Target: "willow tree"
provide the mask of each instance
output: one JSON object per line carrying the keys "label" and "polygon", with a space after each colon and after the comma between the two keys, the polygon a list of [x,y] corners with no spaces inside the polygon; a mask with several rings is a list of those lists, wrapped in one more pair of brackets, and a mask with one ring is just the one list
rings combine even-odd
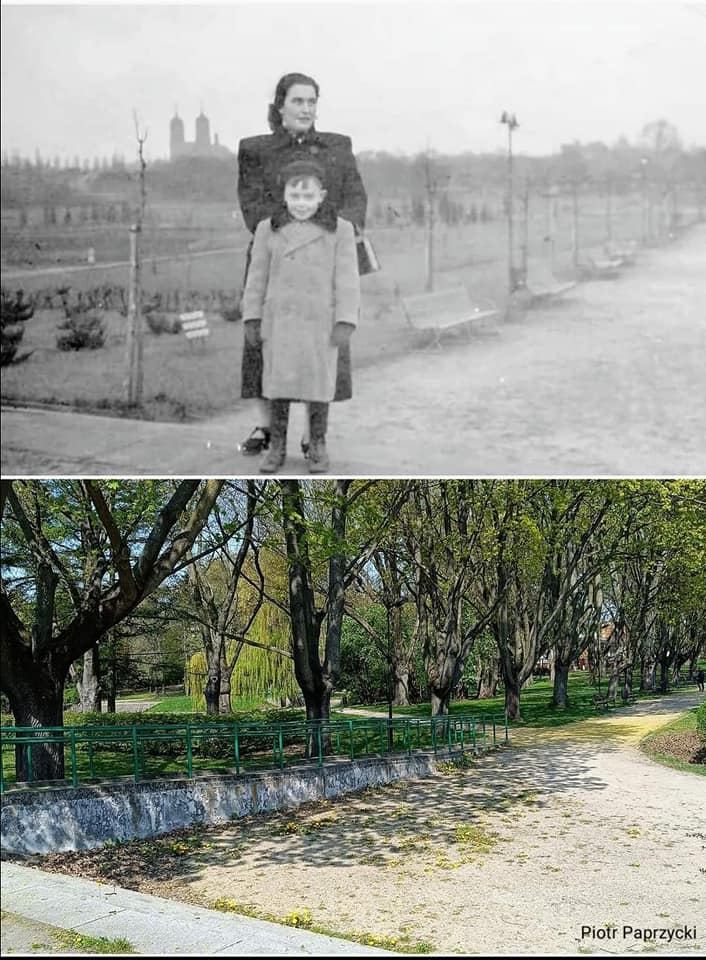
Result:
{"label": "willow tree", "polygon": [[[189,549],[207,521],[223,485],[224,480],[141,481],[31,480],[6,482],[3,491],[3,580],[0,598],[3,625],[0,640],[2,667],[0,684],[9,701],[17,726],[28,727],[62,726],[63,719],[63,689],[70,666],[135,609],[187,560]],[[39,741],[32,749],[32,776],[36,779],[62,779],[64,774],[63,746]],[[25,747],[19,749],[16,759],[17,780],[26,781],[30,775]]]}
{"label": "willow tree", "polygon": [[[262,588],[250,604],[243,603],[243,571],[247,558],[253,554],[256,569],[258,547],[254,534],[260,491],[259,487],[254,480],[247,480],[245,493],[237,489],[227,511],[222,503],[213,517],[224,535],[216,552],[190,564],[187,571],[189,584],[187,616],[195,623],[200,633],[206,665],[206,682],[204,692],[207,713],[211,715],[230,712],[230,679],[248,631],[263,600]],[[229,646],[228,640],[237,640]],[[198,551],[197,544],[192,549]]]}

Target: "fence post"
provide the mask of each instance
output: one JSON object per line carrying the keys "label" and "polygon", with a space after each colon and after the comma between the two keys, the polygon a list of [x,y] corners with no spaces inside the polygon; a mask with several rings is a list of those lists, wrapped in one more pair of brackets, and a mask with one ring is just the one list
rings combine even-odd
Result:
{"label": "fence post", "polygon": [[133,756],[134,768],[134,774],[135,782],[139,783],[139,758],[137,736],[137,727],[133,723],[132,728]]}
{"label": "fence post", "polygon": [[283,745],[283,737],[282,726],[280,723],[279,728],[279,765],[281,770],[284,766]]}
{"label": "fence post", "polygon": [[505,741],[505,743],[508,743],[509,739],[508,724],[508,716],[506,712],[505,711],[504,718]]}
{"label": "fence post", "polygon": [[193,777],[193,762],[192,749],[191,726],[187,722],[186,729],[187,762],[187,777],[191,780]]}
{"label": "fence post", "polygon": [[317,737],[318,759],[318,766],[321,767],[323,766],[322,739],[321,719],[316,722]]}
{"label": "fence post", "polygon": [[355,759],[355,754],[353,736],[353,720],[350,718],[348,722],[349,726],[349,749],[350,757],[351,761]]}
{"label": "fence post", "polygon": [[[75,740],[76,732],[75,728],[71,728],[70,735],[71,758],[72,772],[72,785],[74,788],[78,786],[77,763],[76,752],[76,745]],[[93,777],[93,770],[92,755],[90,751],[91,746],[89,741],[89,767],[91,780]]]}
{"label": "fence post", "polygon": [[237,722],[233,724],[234,747],[234,753],[236,770],[236,774],[239,775],[240,771],[240,762],[239,739],[239,735],[238,726]]}

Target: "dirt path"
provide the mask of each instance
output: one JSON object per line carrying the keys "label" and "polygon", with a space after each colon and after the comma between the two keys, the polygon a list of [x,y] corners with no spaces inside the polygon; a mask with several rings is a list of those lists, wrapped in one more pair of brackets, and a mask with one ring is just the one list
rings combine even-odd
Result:
{"label": "dirt path", "polygon": [[[616,714],[543,733],[526,729],[512,747],[474,762],[468,770],[451,769],[429,779],[407,782],[276,815],[256,817],[203,832],[194,846],[168,857],[143,842],[129,845],[110,862],[102,852],[54,857],[53,868],[82,873],[154,894],[213,907],[216,900],[231,901],[233,909],[282,918],[295,912],[332,931],[370,933],[382,938],[405,938],[410,952],[421,943],[437,952],[508,954],[640,953],[649,949],[677,953],[703,952],[706,941],[703,907],[706,886],[706,812],[703,777],[656,765],[637,752],[636,741],[697,701],[696,696],[682,696],[620,710]],[[696,929],[695,939],[647,944],[624,929]],[[582,927],[611,930],[615,924],[614,940],[582,939]]]}
{"label": "dirt path", "polygon": [[494,475],[538,474],[639,475],[706,473],[706,274],[706,226],[701,226],[670,247],[645,252],[639,266],[625,270],[619,279],[581,284],[564,300],[544,309],[530,311],[502,328],[496,340],[485,338],[466,346],[458,339],[443,349],[407,357],[385,371],[362,371],[356,379],[356,398],[352,403],[332,406],[331,445],[342,471],[366,457],[372,472],[401,474]]}

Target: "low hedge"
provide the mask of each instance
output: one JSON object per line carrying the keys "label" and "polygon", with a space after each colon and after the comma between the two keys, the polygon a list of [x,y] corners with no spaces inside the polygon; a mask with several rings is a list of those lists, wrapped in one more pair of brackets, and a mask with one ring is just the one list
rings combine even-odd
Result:
{"label": "low hedge", "polygon": [[[255,724],[300,723],[306,718],[302,708],[274,708],[270,710],[237,711],[231,714],[208,716],[202,713],[156,713],[152,712],[118,713],[66,713],[63,726],[80,728],[122,726],[151,727],[169,725],[190,726],[196,734],[192,744],[193,755],[215,759],[227,759],[233,757],[234,748],[232,736],[198,738],[198,727],[206,725],[211,728],[215,725],[228,727],[234,724]],[[186,736],[177,732],[175,739],[142,742],[141,747],[146,755],[179,758],[186,757]],[[272,749],[272,736],[249,734],[243,731],[238,739],[241,757]],[[132,751],[133,745],[129,736],[122,742],[94,743],[94,751],[127,753]],[[1,720],[3,726],[15,725],[12,715],[3,714]],[[300,738],[285,733],[283,740],[284,746],[295,742]],[[87,745],[81,744],[78,749],[87,750]]]}

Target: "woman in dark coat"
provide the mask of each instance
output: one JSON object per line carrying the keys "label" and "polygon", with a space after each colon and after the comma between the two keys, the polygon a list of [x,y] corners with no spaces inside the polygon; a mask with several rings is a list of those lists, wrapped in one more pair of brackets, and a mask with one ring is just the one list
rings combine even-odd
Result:
{"label": "woman in dark coat", "polygon": [[[318,132],[314,125],[320,88],[315,80],[301,73],[291,73],[282,77],[277,85],[273,102],[269,107],[268,118],[271,134],[246,138],[240,141],[238,153],[238,194],[242,215],[249,230],[253,235],[259,222],[270,217],[282,203],[283,189],[280,179],[282,169],[296,159],[315,159],[325,170],[328,199],[340,217],[350,221],[359,232],[364,228],[367,203],[367,195],[357,168],[350,138],[336,133]],[[246,338],[243,349],[241,394],[243,398],[259,398],[261,402],[260,421],[251,434],[241,445],[241,453],[258,454],[269,446],[269,406],[262,398],[262,352],[260,343]],[[349,399],[352,395],[350,349],[347,345],[339,349],[335,400]],[[251,255],[252,241],[247,252],[246,277]]]}

